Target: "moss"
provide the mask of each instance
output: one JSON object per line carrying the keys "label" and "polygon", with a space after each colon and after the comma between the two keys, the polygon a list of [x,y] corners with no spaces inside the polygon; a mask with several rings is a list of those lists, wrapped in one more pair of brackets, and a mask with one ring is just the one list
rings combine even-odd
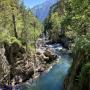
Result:
{"label": "moss", "polygon": [[14,43],[16,43],[21,46],[22,44],[21,40],[17,39],[15,38],[17,37],[10,37],[6,39],[2,42],[4,42],[10,45]]}
{"label": "moss", "polygon": [[90,90],[90,85],[89,87],[90,83],[90,62],[89,62],[83,66],[81,70],[79,81],[79,89],[77,90]]}
{"label": "moss", "polygon": [[18,43],[16,44],[21,45],[21,41],[17,39],[14,37],[13,37],[10,39],[11,43]]}

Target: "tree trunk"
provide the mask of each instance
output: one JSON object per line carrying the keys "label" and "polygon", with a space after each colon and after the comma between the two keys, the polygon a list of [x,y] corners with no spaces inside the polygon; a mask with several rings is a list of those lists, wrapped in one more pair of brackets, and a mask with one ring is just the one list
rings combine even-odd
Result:
{"label": "tree trunk", "polygon": [[62,25],[61,28],[61,36],[65,36],[65,29]]}
{"label": "tree trunk", "polygon": [[15,15],[13,14],[12,16],[14,29],[14,33],[16,38],[18,38],[17,32],[16,29],[16,24]]}

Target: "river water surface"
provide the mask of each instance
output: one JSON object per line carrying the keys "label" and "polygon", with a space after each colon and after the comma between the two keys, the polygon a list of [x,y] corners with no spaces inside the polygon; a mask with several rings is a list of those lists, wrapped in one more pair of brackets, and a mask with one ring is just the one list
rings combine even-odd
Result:
{"label": "river water surface", "polygon": [[65,77],[66,76],[71,65],[72,59],[67,53],[65,54],[61,54],[60,55],[59,50],[63,48],[58,44],[55,45],[51,45],[47,46],[50,47],[54,48],[56,52],[58,55],[59,56],[61,56],[57,59],[59,59],[59,62],[52,67],[49,72],[41,75],[37,80],[33,81],[32,85],[30,84],[22,84],[24,85],[20,86],[20,90],[62,90],[62,88]]}

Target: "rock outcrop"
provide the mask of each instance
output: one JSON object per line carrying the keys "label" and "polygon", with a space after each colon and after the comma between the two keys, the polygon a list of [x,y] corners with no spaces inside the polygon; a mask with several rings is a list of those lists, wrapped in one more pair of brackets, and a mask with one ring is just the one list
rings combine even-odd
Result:
{"label": "rock outcrop", "polygon": [[46,62],[50,62],[57,59],[57,56],[52,49],[48,48],[50,49],[47,49],[44,53],[45,56],[49,58],[50,59],[46,59]]}
{"label": "rock outcrop", "polygon": [[5,53],[5,49],[3,45],[4,44],[0,44],[0,82],[4,82],[2,81],[9,75],[10,71],[10,67],[8,61],[6,60]]}
{"label": "rock outcrop", "polygon": [[4,82],[6,80],[8,81],[3,83],[6,85],[10,85],[10,83],[13,87],[16,84],[18,84],[22,82],[24,82],[30,79],[31,78],[33,79],[37,77],[43,72],[47,70],[48,70],[48,68],[54,64],[57,57],[53,52],[52,49],[47,49],[47,50],[43,47],[44,50],[40,49],[40,52],[39,50],[35,53],[30,53],[32,54],[27,53],[26,49],[21,45],[20,45],[17,43],[7,44],[9,43],[4,43],[3,47],[0,47],[0,82],[1,84],[4,78]]}
{"label": "rock outcrop", "polygon": [[27,53],[25,49],[26,48],[24,48],[18,44],[16,43],[12,43],[14,44],[8,45],[6,42],[5,45],[4,44],[6,51],[5,55],[7,56],[7,59],[9,63],[11,66],[10,72],[11,70],[10,74],[12,76],[10,76],[12,81],[13,79],[16,85],[18,83],[21,82],[28,80],[31,76],[32,78],[32,76],[34,73],[33,64],[31,58]]}

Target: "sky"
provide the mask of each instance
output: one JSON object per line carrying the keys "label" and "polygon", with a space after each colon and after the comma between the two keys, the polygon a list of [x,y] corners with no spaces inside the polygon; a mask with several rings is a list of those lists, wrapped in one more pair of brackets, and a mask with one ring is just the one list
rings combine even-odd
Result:
{"label": "sky", "polygon": [[24,4],[28,7],[31,8],[42,3],[46,1],[47,0],[23,0]]}

